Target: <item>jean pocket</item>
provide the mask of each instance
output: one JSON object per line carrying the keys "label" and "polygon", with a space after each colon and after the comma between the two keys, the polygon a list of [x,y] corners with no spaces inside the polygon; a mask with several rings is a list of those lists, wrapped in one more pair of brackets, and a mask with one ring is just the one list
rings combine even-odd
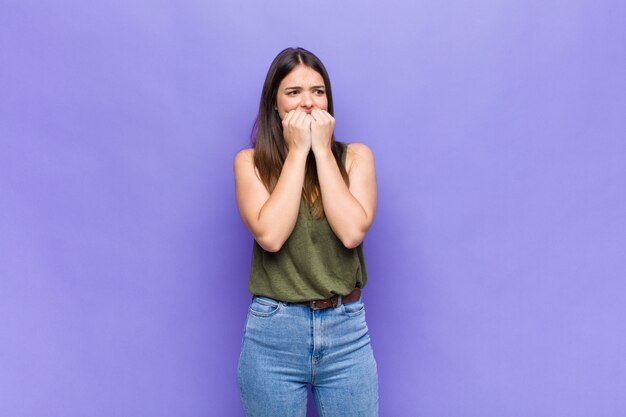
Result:
{"label": "jean pocket", "polygon": [[341,309],[344,314],[350,317],[353,317],[361,315],[365,312],[365,307],[363,302],[360,297],[358,300],[350,303],[341,305]]}
{"label": "jean pocket", "polygon": [[263,317],[267,317],[276,314],[280,309],[283,304],[279,301],[266,297],[254,296],[250,305],[249,309],[250,313],[256,316]]}

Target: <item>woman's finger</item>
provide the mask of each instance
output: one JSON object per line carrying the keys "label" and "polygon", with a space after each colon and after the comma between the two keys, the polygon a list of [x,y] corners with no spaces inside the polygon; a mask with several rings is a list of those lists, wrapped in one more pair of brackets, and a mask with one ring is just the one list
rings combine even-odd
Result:
{"label": "woman's finger", "polygon": [[284,125],[288,124],[290,119],[293,114],[293,111],[286,112],[282,120],[283,125]]}
{"label": "woman's finger", "polygon": [[305,118],[307,115],[306,113],[299,110],[296,110],[296,114],[297,114],[294,119],[294,125],[298,127],[303,127],[303,122]]}

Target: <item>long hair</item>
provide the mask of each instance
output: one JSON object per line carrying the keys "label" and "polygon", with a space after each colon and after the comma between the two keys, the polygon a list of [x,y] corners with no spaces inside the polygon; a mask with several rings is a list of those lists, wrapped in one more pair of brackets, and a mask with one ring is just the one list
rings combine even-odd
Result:
{"label": "long hair", "polygon": [[[278,112],[275,108],[278,89],[280,82],[298,65],[302,64],[318,72],[323,77],[328,104],[327,112],[334,116],[331,83],[327,72],[321,61],[312,53],[302,48],[287,48],[278,54],[270,66],[263,86],[258,115],[253,127],[252,140],[254,147],[254,163],[262,182],[270,193],[274,190],[286,158],[287,151],[283,134],[282,121]],[[319,219],[324,218],[322,198],[314,155],[311,151],[307,158],[305,176],[302,195],[308,206],[313,217]],[[331,141],[331,149],[340,170],[342,177],[347,185],[349,182],[347,173],[342,161],[342,146],[337,143],[333,134]]]}

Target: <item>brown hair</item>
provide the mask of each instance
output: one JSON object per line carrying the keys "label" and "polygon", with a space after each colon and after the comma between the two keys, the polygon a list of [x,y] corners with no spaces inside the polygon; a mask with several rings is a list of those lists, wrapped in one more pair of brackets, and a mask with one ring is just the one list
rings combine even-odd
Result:
{"label": "brown hair", "polygon": [[[275,108],[278,89],[280,82],[298,65],[302,64],[318,72],[323,77],[328,103],[327,112],[334,116],[331,86],[329,76],[322,62],[312,53],[302,48],[287,48],[278,54],[270,66],[263,86],[258,115],[253,127],[254,163],[262,182],[270,193],[274,190],[282,169],[286,156],[286,150],[282,126],[282,121],[278,112]],[[302,194],[314,218],[324,218],[322,198],[314,155],[310,151],[306,163],[306,170]],[[331,148],[345,183],[349,183],[347,172],[342,162],[342,146],[335,140],[334,133],[331,142]]]}

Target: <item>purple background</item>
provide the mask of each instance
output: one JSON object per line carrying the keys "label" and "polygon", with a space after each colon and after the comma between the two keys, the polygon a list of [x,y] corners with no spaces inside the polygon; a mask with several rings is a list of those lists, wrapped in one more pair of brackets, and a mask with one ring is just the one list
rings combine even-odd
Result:
{"label": "purple background", "polygon": [[0,415],[13,417],[242,416],[236,383],[236,367],[249,296],[246,289],[252,241],[239,218],[234,198],[232,159],[247,144],[265,73],[273,57],[286,46],[302,46],[316,53],[326,63],[334,86],[338,139],[368,143],[376,155],[380,195],[378,217],[365,242],[370,278],[364,297],[380,375],[381,417],[622,416],[626,414],[626,7],[624,1],[502,1],[342,2],[60,1],[8,1],[0,7]]}

